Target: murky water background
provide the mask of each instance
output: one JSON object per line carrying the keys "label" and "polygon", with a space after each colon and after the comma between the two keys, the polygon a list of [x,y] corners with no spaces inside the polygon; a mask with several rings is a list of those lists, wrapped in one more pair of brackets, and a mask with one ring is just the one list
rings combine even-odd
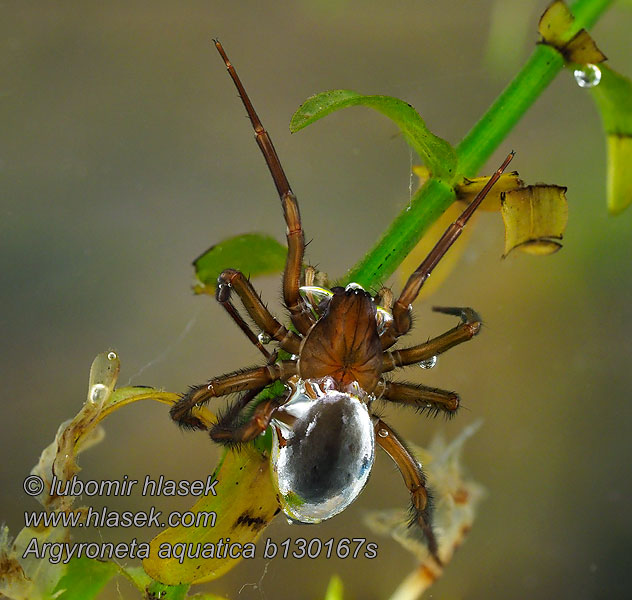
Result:
{"label": "murky water background", "polygon": [[[192,296],[190,261],[223,237],[254,230],[285,236],[279,203],[236,93],[210,41],[218,35],[236,66],[275,144],[301,204],[310,262],[337,277],[360,258],[409,199],[410,153],[390,121],[366,109],[347,109],[290,137],[287,124],[297,105],[314,92],[338,87],[403,97],[417,108],[433,131],[456,144],[530,53],[543,2],[403,2],[393,8],[382,2],[304,2],[5,3],[2,9],[3,192],[0,202],[3,470],[0,491],[1,516],[15,533],[23,524],[23,510],[37,507],[21,490],[22,481],[63,420],[74,415],[85,398],[90,364],[97,352],[115,348],[123,363],[120,381],[180,391],[213,375],[259,362],[257,352],[211,299]],[[409,340],[419,342],[452,326],[452,319],[429,312],[431,304],[473,306],[485,317],[485,328],[477,339],[444,355],[430,372],[412,368],[400,377],[459,391],[464,407],[449,424],[391,408],[384,417],[405,437],[423,446],[438,430],[451,437],[478,417],[485,423],[468,446],[465,459],[473,476],[489,490],[471,534],[431,596],[437,598],[616,598],[629,586],[630,531],[631,374],[632,210],[610,219],[605,206],[605,141],[590,97],[566,71],[552,84],[487,165],[491,172],[511,148],[518,152],[512,166],[528,181],[568,185],[569,223],[563,251],[547,259],[518,255],[502,260],[503,232],[499,215],[482,214],[462,261],[434,297],[416,306],[416,327]],[[376,537],[361,524],[363,511],[407,504],[407,491],[386,456],[379,454],[367,489],[353,506],[323,526],[296,527],[277,520],[263,535],[281,541],[289,537],[365,537],[380,544],[376,560],[249,560],[207,589],[235,598],[320,598],[332,573],[340,573],[351,598],[384,599],[414,566],[414,560],[393,542]],[[125,408],[106,421],[107,440],[81,457],[84,479],[142,478],[147,474],[178,479],[206,478],[220,454],[204,435],[180,433],[159,404]],[[593,32],[614,68],[632,76],[629,36],[632,11],[615,7]],[[255,282],[278,315],[280,292],[278,277]],[[102,499],[111,508],[142,510],[147,498]],[[100,531],[104,539],[150,538],[149,531]],[[152,499],[161,510],[186,509],[193,500]],[[122,582],[121,597],[136,597]]]}

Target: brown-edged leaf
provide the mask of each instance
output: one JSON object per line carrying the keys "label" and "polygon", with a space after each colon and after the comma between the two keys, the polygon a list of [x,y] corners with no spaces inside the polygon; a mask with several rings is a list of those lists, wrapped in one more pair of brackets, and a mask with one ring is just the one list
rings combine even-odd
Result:
{"label": "brown-edged leaf", "polygon": [[501,199],[501,211],[505,226],[505,256],[515,248],[519,248],[527,253],[540,255],[553,253],[561,248],[559,241],[563,236],[567,222],[568,210],[565,194],[567,187],[552,185],[538,184],[518,190],[506,192]]}
{"label": "brown-edged leaf", "polygon": [[588,33],[583,29],[578,31],[574,25],[574,17],[565,3],[560,0],[555,0],[546,10],[541,17],[538,28],[543,43],[557,49],[563,56],[566,62],[583,65],[588,64],[597,64],[607,59]]}
{"label": "brown-edged leaf", "polygon": [[[519,177],[518,173],[515,171],[510,173],[506,173],[500,176],[477,210],[486,211],[500,211],[501,207],[501,195],[506,192],[515,190],[524,187],[524,183]],[[489,180],[489,176],[472,178],[465,178],[463,182],[456,187],[457,200],[468,204],[472,202],[478,193],[482,190]]]}

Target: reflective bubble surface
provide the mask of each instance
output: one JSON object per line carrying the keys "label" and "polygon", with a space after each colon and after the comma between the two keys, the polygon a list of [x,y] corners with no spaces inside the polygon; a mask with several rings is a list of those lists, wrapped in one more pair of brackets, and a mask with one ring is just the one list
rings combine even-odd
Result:
{"label": "reflective bubble surface", "polygon": [[574,70],[573,74],[578,85],[583,88],[589,88],[597,86],[601,80],[601,69],[596,65],[592,64],[588,64]]}
{"label": "reflective bubble surface", "polygon": [[390,324],[393,320],[392,314],[387,310],[381,306],[377,306],[377,312],[376,317],[378,328],[378,333],[381,335]]}
{"label": "reflective bubble surface", "polygon": [[273,473],[284,513],[292,519],[304,523],[316,523],[334,516],[346,508],[359,494],[367,482],[374,459],[375,442],[373,424],[366,405],[358,396],[333,389],[331,379],[316,381],[299,382],[291,400],[284,407],[283,422],[275,420],[272,460]]}
{"label": "reflective bubble surface", "polygon": [[333,294],[330,290],[316,286],[303,286],[298,289],[312,312],[313,312],[314,316],[319,317],[323,314]]}
{"label": "reflective bubble surface", "polygon": [[432,357],[426,360],[424,360],[418,363],[421,368],[426,369],[430,369],[436,366],[438,360],[437,356],[432,356]]}

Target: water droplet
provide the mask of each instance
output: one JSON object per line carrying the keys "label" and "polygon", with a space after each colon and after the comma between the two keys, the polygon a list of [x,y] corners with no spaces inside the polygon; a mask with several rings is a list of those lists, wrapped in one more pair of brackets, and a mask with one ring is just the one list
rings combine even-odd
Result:
{"label": "water droplet", "polygon": [[329,376],[325,376],[320,382],[320,386],[324,392],[326,392],[337,389],[336,388],[336,384],[333,378]]}
{"label": "water droplet", "polygon": [[345,291],[355,290],[358,289],[364,291],[364,289],[360,284],[353,282],[351,283],[350,283],[345,287]]}
{"label": "water droplet", "polygon": [[581,68],[574,70],[573,74],[578,85],[583,88],[589,88],[597,86],[601,80],[601,71],[598,66],[591,64],[587,64]]}
{"label": "water droplet", "polygon": [[271,342],[271,338],[266,332],[262,332],[258,335],[258,339],[261,344],[266,345],[270,343]]}
{"label": "water droplet", "polygon": [[305,301],[309,309],[313,311],[314,314],[318,319],[324,311],[333,294],[330,290],[316,286],[301,286],[299,290]]}
{"label": "water droplet", "polygon": [[379,335],[383,333],[393,320],[392,314],[381,306],[377,306],[376,318],[378,331]]}
{"label": "water droplet", "polygon": [[426,360],[419,362],[419,366],[424,369],[430,369],[434,367],[437,363],[437,356],[434,356]]}
{"label": "water droplet", "polygon": [[117,359],[117,355],[115,352],[111,351],[112,352],[109,352],[107,357],[108,357],[109,360],[113,360],[112,361]]}
{"label": "water droplet", "polygon": [[100,404],[104,401],[108,394],[108,388],[103,384],[98,383],[92,386],[90,390],[89,397],[89,401],[96,404]]}

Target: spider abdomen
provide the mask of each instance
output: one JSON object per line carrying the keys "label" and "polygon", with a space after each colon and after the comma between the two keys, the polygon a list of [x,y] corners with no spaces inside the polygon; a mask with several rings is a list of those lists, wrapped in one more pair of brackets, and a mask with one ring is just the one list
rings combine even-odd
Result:
{"label": "spider abdomen", "polygon": [[374,458],[375,439],[373,423],[366,404],[358,396],[334,389],[329,385],[334,380],[326,379],[321,382],[299,382],[291,400],[284,405],[279,419],[275,419],[272,465],[274,482],[278,490],[281,506],[287,516],[294,520],[306,523],[316,523],[334,516],[346,508],[360,493],[368,479]]}

